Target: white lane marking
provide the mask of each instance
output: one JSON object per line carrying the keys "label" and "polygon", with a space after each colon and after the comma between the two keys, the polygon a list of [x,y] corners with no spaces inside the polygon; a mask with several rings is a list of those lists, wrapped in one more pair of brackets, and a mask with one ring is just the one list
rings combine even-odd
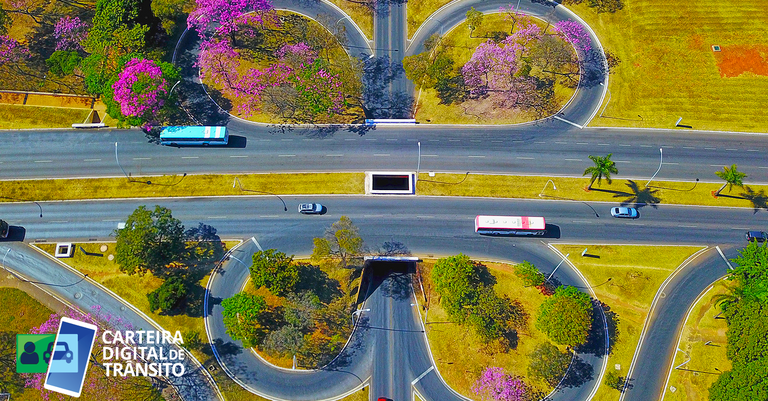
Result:
{"label": "white lane marking", "polygon": [[720,246],[716,246],[715,248],[726,263],[731,271],[732,269],[733,271],[733,267],[727,259],[719,247]]}
{"label": "white lane marking", "polygon": [[293,139],[281,139],[281,141],[293,141]]}
{"label": "white lane marking", "polygon": [[258,217],[263,218],[278,218],[281,216],[277,215],[261,215]]}
{"label": "white lane marking", "polygon": [[671,149],[675,148],[673,146],[666,145],[662,147],[666,148]]}
{"label": "white lane marking", "polygon": [[100,221],[104,222],[119,222],[122,220],[118,219],[104,219]]}
{"label": "white lane marking", "polygon": [[662,164],[666,165],[679,165],[679,163],[675,162],[667,162]]}
{"label": "white lane marking", "polygon": [[484,158],[487,156],[481,155],[470,155],[466,157],[470,158]]}
{"label": "white lane marking", "polygon": [[493,140],[490,142],[495,143],[503,143],[503,141],[497,140]]}
{"label": "white lane marking", "polygon": [[578,128],[583,129],[583,126],[567,120],[562,118],[558,116],[553,117],[558,120],[574,126]]}
{"label": "white lane marking", "polygon": [[462,140],[456,139],[450,139],[447,141],[452,142],[459,142]]}
{"label": "white lane marking", "polygon": [[645,224],[643,223],[626,223],[627,225],[640,226],[645,226]]}
{"label": "white lane marking", "polygon": [[554,143],[559,144],[567,144],[567,142],[559,142],[557,141]]}
{"label": "white lane marking", "polygon": [[232,155],[228,157],[232,158],[248,158],[248,156],[246,155]]}
{"label": "white lane marking", "polygon": [[384,217],[384,215],[382,214],[378,215],[362,215],[366,218],[377,218]]}
{"label": "white lane marking", "polygon": [[525,160],[534,160],[534,158],[530,157],[516,157],[516,159]]}
{"label": "white lane marking", "polygon": [[225,219],[228,217],[226,216],[209,216],[206,218],[211,219]]}
{"label": "white lane marking", "polygon": [[50,223],[66,223],[69,221],[57,220],[54,220],[50,221]]}
{"label": "white lane marking", "polygon": [[260,251],[263,251],[262,247],[260,245],[255,238],[256,237],[251,237],[252,242],[254,242],[254,243]]}
{"label": "white lane marking", "polygon": [[706,147],[703,149],[708,150],[716,150],[716,148]]}
{"label": "white lane marking", "polygon": [[533,143],[538,144],[545,144],[548,142],[542,141],[536,141]]}
{"label": "white lane marking", "polygon": [[599,143],[596,145],[601,146],[610,146],[610,144],[606,143]]}
{"label": "white lane marking", "polygon": [[571,161],[580,162],[584,160],[580,159],[571,159],[567,158],[563,160],[567,161]]}
{"label": "white lane marking", "polygon": [[419,381],[425,376],[433,370],[434,370],[434,365],[432,365],[432,366],[422,373],[422,374],[412,381],[412,386],[416,384]]}
{"label": "white lane marking", "polygon": [[580,145],[588,145],[588,143],[582,142],[578,142],[575,144]]}
{"label": "white lane marking", "polygon": [[100,161],[103,159],[98,158],[100,159],[83,159],[84,162],[89,162]]}
{"label": "white lane marking", "polygon": [[343,157],[343,154],[326,154],[325,157]]}
{"label": "white lane marking", "polygon": [[294,157],[297,155],[293,154],[282,154],[278,155],[278,157]]}
{"label": "white lane marking", "polygon": [[151,160],[151,158],[145,157],[135,157],[137,158],[133,158],[133,160]]}
{"label": "white lane marking", "polygon": [[267,142],[271,141],[271,139],[259,139],[260,142]]}
{"label": "white lane marking", "polygon": [[738,151],[738,149],[728,148],[724,150],[728,151]]}
{"label": "white lane marking", "polygon": [[346,138],[345,141],[355,141],[358,139],[356,138]]}
{"label": "white lane marking", "polygon": [[415,217],[420,218],[433,218],[436,216],[432,215],[418,215]]}
{"label": "white lane marking", "polygon": [[748,149],[745,151],[750,152],[759,152],[759,150],[755,149]]}
{"label": "white lane marking", "polygon": [[[615,163],[626,163],[628,164],[632,162],[630,161],[618,160],[614,160]],[[664,164],[668,164],[670,163],[666,163]]]}
{"label": "white lane marking", "polygon": [[438,157],[438,155],[436,154],[423,154],[422,157]]}
{"label": "white lane marking", "polygon": [[708,165],[711,167],[720,167],[723,165],[719,164],[714,164],[716,165]]}
{"label": "white lane marking", "polygon": [[649,148],[653,146],[650,145],[639,145],[640,147]]}
{"label": "white lane marking", "polygon": [[375,138],[367,138],[364,140],[369,141],[377,141],[377,139]]}
{"label": "white lane marking", "polygon": [[375,157],[388,157],[391,155],[389,154],[374,154]]}
{"label": "white lane marking", "polygon": [[37,160],[33,162],[37,163],[50,163],[53,161],[51,160]]}
{"label": "white lane marking", "polygon": [[185,159],[197,159],[200,157],[194,156],[183,156],[180,158]]}
{"label": "white lane marking", "polygon": [[679,225],[676,227],[685,228],[697,228],[697,226],[695,225]]}
{"label": "white lane marking", "polygon": [[596,223],[592,221],[582,220],[574,220],[573,223],[586,224],[594,224]]}
{"label": "white lane marking", "polygon": [[388,138],[384,140],[388,141],[396,141],[399,139],[395,138]]}
{"label": "white lane marking", "polygon": [[630,147],[633,145],[629,144],[620,144],[617,146],[622,147]]}
{"label": "white lane marking", "polygon": [[684,149],[695,149],[695,147],[683,146]]}
{"label": "white lane marking", "polygon": [[757,167],[760,169],[768,169],[768,167]]}
{"label": "white lane marking", "polygon": [[735,230],[742,230],[747,231],[748,229],[749,228],[733,227],[730,229]]}

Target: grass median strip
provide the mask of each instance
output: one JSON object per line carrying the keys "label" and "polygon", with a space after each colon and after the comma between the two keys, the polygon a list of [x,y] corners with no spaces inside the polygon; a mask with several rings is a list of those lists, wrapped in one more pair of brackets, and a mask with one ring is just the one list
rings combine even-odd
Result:
{"label": "grass median strip", "polygon": [[363,194],[364,175],[360,173],[298,173],[292,174],[205,175],[142,176],[129,179],[123,177],[117,178],[67,179],[2,181],[4,193],[13,195],[0,197],[1,201],[9,202],[20,201],[31,201],[131,198],[160,197],[210,196],[289,194]]}
{"label": "grass median strip", "polygon": [[[629,368],[653,299],[660,286],[673,271],[691,255],[702,248],[694,247],[662,246],[607,246],[585,245],[555,245],[564,254],[579,255],[586,246],[591,257],[572,256],[570,260],[585,277],[600,301],[606,305],[606,312],[611,340],[611,346],[606,373],[613,371],[621,377],[626,377]],[[619,391],[605,385],[605,379],[593,399],[597,401],[613,401],[619,398]]]}

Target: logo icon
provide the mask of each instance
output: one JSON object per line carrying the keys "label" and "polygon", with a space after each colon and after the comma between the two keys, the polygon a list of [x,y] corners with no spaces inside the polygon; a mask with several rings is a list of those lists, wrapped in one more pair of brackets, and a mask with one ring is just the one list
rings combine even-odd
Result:
{"label": "logo icon", "polygon": [[43,373],[47,372],[48,366],[48,361],[44,356],[45,351],[53,345],[56,335],[54,334],[17,334],[16,349],[16,361],[17,373]]}

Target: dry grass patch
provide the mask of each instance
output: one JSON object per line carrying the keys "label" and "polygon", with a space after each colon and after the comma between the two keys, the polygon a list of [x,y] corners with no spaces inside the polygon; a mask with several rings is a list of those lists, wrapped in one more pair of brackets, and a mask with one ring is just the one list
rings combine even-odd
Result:
{"label": "dry grass patch", "polygon": [[407,2],[407,16],[408,38],[412,38],[412,37],[421,25],[425,22],[428,17],[444,5],[449,3],[452,0],[419,0],[417,1],[411,1]]}
{"label": "dry grass patch", "polygon": [[[616,363],[621,367],[617,372],[621,377],[626,377],[645,321],[654,297],[663,281],[681,264],[690,256],[702,248],[695,247],[659,246],[613,246],[591,245],[555,245],[562,254],[580,255],[584,247],[588,248],[588,254],[598,257],[589,257],[573,256],[569,259],[584,276],[597,295],[598,299],[606,305],[606,314],[609,319],[609,327],[616,327],[616,334],[612,334],[610,354],[608,360],[608,369],[615,369]],[[619,392],[601,384],[593,400],[598,401],[615,401],[619,396]]]}
{"label": "dry grass patch", "polygon": [[[651,0],[626,0],[624,9],[614,13],[597,14],[585,4],[570,7],[595,30],[604,47],[617,55],[623,61],[611,77],[609,86],[612,96],[603,118],[595,118],[590,125],[597,126],[652,127],[672,128],[679,117],[683,117],[682,123],[697,129],[746,131],[765,131],[768,126],[768,115],[763,111],[768,101],[768,77],[757,74],[765,68],[766,59],[764,55],[759,59],[741,49],[761,49],[768,45],[768,38],[764,33],[768,18],[761,3],[755,2],[703,0],[694,2],[676,1],[663,3]],[[722,63],[725,59],[735,60],[746,68],[736,76],[737,71]],[[721,52],[713,52],[712,45],[720,45]],[[724,76],[723,70],[730,72]]]}
{"label": "dry grass patch", "polygon": [[[428,295],[427,334],[430,348],[441,375],[452,388],[468,397],[474,397],[470,387],[480,376],[485,368],[490,366],[501,367],[511,374],[527,378],[527,368],[530,362],[529,354],[539,345],[547,341],[546,335],[535,329],[535,316],[546,297],[533,287],[524,287],[522,281],[513,274],[511,266],[506,264],[483,262],[496,279],[495,290],[498,295],[507,295],[513,300],[518,300],[529,315],[527,331],[519,333],[519,341],[517,347],[505,353],[489,353],[479,337],[471,327],[450,322],[446,312],[439,304],[439,296],[431,290],[433,286],[430,279],[435,260],[426,260],[418,265]],[[526,378],[527,382],[542,391],[548,392],[552,389],[543,381]]]}
{"label": "dry grass patch", "polygon": [[[727,324],[724,318],[714,318],[721,311],[715,304],[714,298],[718,295],[730,292],[726,281],[721,280],[708,289],[704,296],[694,305],[681,334],[679,348],[685,351],[688,356],[678,351],[672,365],[677,366],[685,362],[690,355],[690,361],[680,368],[688,370],[672,370],[664,397],[668,401],[707,401],[709,397],[709,388],[718,378],[720,373],[731,369],[731,362],[726,355],[726,339]],[[669,391],[670,385],[678,388],[674,393]],[[704,345],[710,340],[710,345]]]}
{"label": "dry grass patch", "polygon": [[73,123],[82,123],[90,112],[90,109],[28,106],[8,104],[0,104],[0,129],[19,129],[42,128],[70,128]]}
{"label": "dry grass patch", "polygon": [[373,25],[374,15],[371,9],[363,5],[346,0],[330,0],[330,2],[336,5],[349,15],[362,31],[368,40],[372,40],[373,36]]}

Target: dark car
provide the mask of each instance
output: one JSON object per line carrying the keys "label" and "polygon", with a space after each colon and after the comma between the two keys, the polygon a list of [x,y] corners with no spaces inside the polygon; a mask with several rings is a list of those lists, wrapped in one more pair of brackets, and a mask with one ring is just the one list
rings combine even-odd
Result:
{"label": "dark car", "polygon": [[303,203],[298,205],[298,211],[303,214],[320,214],[324,211],[324,206],[318,203]]}
{"label": "dark car", "polygon": [[611,216],[619,218],[629,218],[636,219],[639,215],[637,209],[629,207],[612,207],[611,210]]}
{"label": "dark car", "polygon": [[9,231],[9,227],[8,223],[2,220],[0,220],[0,238],[7,238],[10,230]]}
{"label": "dark car", "polygon": [[[64,360],[70,364],[73,358],[73,353],[66,342],[62,342],[57,344],[55,352],[53,354],[53,360]],[[51,353],[53,348],[54,343],[52,341],[48,346],[46,351],[43,354],[43,358],[46,362],[50,364]]]}
{"label": "dark car", "polygon": [[757,231],[748,231],[746,234],[746,239],[749,241],[754,241],[762,243],[768,240],[768,234],[765,233],[767,232]]}

